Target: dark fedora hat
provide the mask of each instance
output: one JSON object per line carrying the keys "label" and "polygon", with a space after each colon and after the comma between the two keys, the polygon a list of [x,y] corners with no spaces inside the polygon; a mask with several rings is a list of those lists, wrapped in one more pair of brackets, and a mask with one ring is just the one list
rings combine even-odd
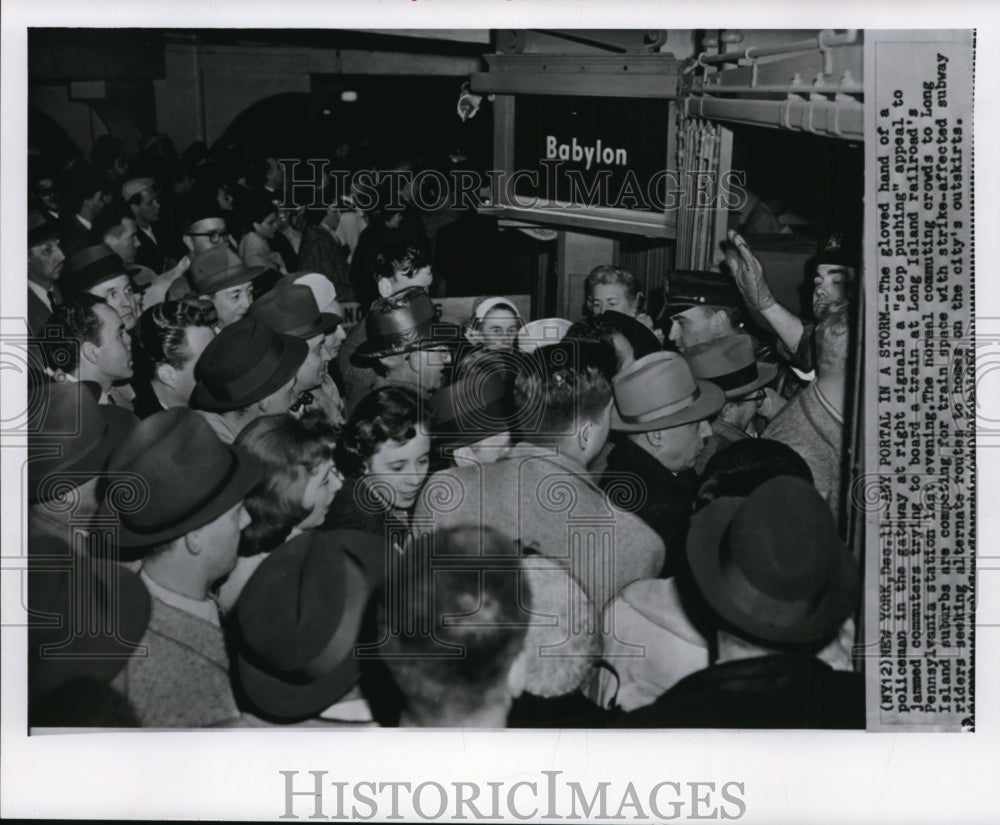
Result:
{"label": "dark fedora hat", "polygon": [[[75,556],[62,540],[38,535],[31,540],[28,568],[28,606],[34,615],[28,630],[29,688],[32,701],[70,681],[89,678],[107,684],[135,653],[149,623],[151,607],[150,595],[138,576],[123,565],[112,560]],[[86,615],[88,624],[83,632],[73,632],[72,621]],[[52,559],[62,559],[64,563],[52,563]]]}
{"label": "dark fedora hat", "polygon": [[725,403],[724,392],[711,382],[695,379],[688,364],[681,355],[671,352],[659,352],[641,358],[613,379],[615,406],[612,411],[612,429],[627,432],[646,432],[670,428],[705,419],[719,411]]}
{"label": "dark fedora hat", "polygon": [[519,419],[514,408],[512,376],[500,366],[496,369],[468,369],[453,382],[435,393],[429,404],[432,415],[430,428],[432,436],[439,438],[454,446],[474,443],[490,436],[513,430]]}
{"label": "dark fedora hat", "polygon": [[269,396],[291,380],[308,355],[308,345],[301,339],[277,333],[256,318],[245,317],[221,330],[203,351],[195,366],[196,384],[190,400],[190,408],[214,412],[222,412],[239,409]]}
{"label": "dark fedora hat", "polygon": [[638,359],[662,350],[661,343],[652,330],[634,317],[625,314],[614,310],[605,310],[600,316],[616,329],[626,338],[633,348],[635,358]]}
{"label": "dark fedora hat", "polygon": [[729,399],[738,398],[763,387],[775,379],[778,369],[776,365],[755,360],[753,340],[749,335],[741,333],[722,337],[691,347],[683,354],[696,378],[708,380],[720,387]]}
{"label": "dark fedora hat", "polygon": [[236,673],[244,692],[256,712],[267,718],[290,721],[314,716],[340,699],[361,677],[354,650],[369,597],[383,584],[385,573],[385,541],[377,535],[353,530],[320,531],[310,529],[267,555],[241,592],[236,609],[239,641]]}
{"label": "dark fedora hat", "polygon": [[63,300],[67,301],[84,292],[100,284],[119,276],[129,276],[124,261],[112,250],[103,244],[83,248],[72,255],[64,262],[58,281],[58,288]]}
{"label": "dark fedora hat", "polygon": [[426,291],[421,287],[414,286],[405,288],[387,297],[380,298],[372,304],[366,317],[366,339],[351,356],[351,362],[357,366],[365,366],[382,357],[409,352],[418,349],[446,345],[459,345],[464,339],[461,328],[456,325],[438,321],[434,305]]}
{"label": "dark fedora hat", "polygon": [[188,279],[196,295],[210,295],[224,289],[249,283],[257,277],[267,271],[267,267],[247,267],[235,252],[226,245],[205,250],[193,256],[188,273]]}
{"label": "dark fedora hat", "polygon": [[[29,399],[28,476],[28,492],[30,501],[45,501],[57,497],[67,477],[57,480],[56,476],[71,472],[79,485],[104,471],[113,450],[138,423],[138,418],[126,410],[108,405],[100,405],[87,382],[39,382],[32,388]],[[45,482],[51,476],[51,483]]]}
{"label": "dark fedora hat", "polygon": [[117,513],[120,523],[118,530],[119,542],[122,547],[148,547],[168,542],[209,523],[240,502],[262,477],[262,466],[249,454],[221,441],[203,417],[186,408],[172,408],[154,414],[140,422],[114,451],[108,464],[109,473],[130,475],[141,481],[140,490],[123,507],[109,495],[102,504],[101,513]]}
{"label": "dark fedora hat", "polygon": [[698,306],[719,306],[737,308],[742,306],[741,296],[733,278],[722,273],[712,271],[676,270],[669,273],[667,277],[667,292],[664,306],[659,315],[659,321],[666,320],[675,315]]}
{"label": "dark fedora hat", "polygon": [[309,339],[335,329],[343,320],[333,313],[320,312],[313,293],[309,286],[290,284],[282,280],[274,289],[254,301],[249,310],[249,315],[263,322],[277,332],[303,339]]}
{"label": "dark fedora hat", "polygon": [[59,239],[61,232],[61,228],[59,222],[46,220],[40,212],[33,210],[28,217],[28,248],[40,245],[50,240]]}
{"label": "dark fedora hat", "polygon": [[761,484],[746,498],[724,497],[710,502],[692,518],[687,540],[687,554],[697,586],[711,607],[738,632],[765,643],[805,645],[829,639],[856,608],[859,594],[859,573],[853,557],[838,536],[829,507],[813,486],[796,477],[780,476]]}

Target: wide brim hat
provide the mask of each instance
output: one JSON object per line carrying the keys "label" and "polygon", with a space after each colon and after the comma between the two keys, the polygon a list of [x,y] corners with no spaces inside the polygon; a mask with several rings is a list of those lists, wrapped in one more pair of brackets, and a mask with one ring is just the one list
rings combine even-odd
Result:
{"label": "wide brim hat", "polygon": [[635,358],[638,359],[662,350],[661,342],[653,331],[636,318],[614,310],[605,310],[600,317],[602,317],[616,327],[632,346]]}
{"label": "wide brim hat", "polygon": [[[264,469],[255,458],[240,448],[222,442],[202,416],[186,408],[172,408],[154,414],[139,423],[113,453],[108,464],[110,482],[99,512],[103,515],[118,515],[117,535],[120,547],[149,548],[164,544],[210,523],[241,502],[262,479]],[[125,480],[116,484],[115,476]]]}
{"label": "wide brim hat", "polygon": [[723,390],[727,399],[739,398],[767,385],[777,377],[778,365],[756,360],[753,348],[753,342],[749,335],[741,333],[722,337],[690,347],[683,354],[696,378],[711,381]]}
{"label": "wide brim hat", "polygon": [[369,600],[385,579],[385,546],[382,537],[354,530],[319,531],[310,529],[270,553],[254,573],[241,593],[236,609],[239,637],[235,675],[254,711],[264,717],[288,722],[316,716],[343,696],[360,680],[360,666],[353,652]]}
{"label": "wide brim hat", "polygon": [[461,346],[465,339],[462,329],[457,325],[439,321],[432,300],[422,287],[408,287],[373,303],[366,317],[366,339],[352,354],[349,361],[357,367],[370,366],[373,362],[385,357],[419,350],[445,346],[452,347]]}
{"label": "wide brim hat", "polygon": [[782,476],[763,483],[746,498],[724,497],[710,502],[692,518],[686,543],[688,560],[698,588],[711,608],[736,630],[766,644],[789,645],[818,643],[832,636],[857,607],[860,583],[856,561],[840,540],[829,507],[812,485],[796,477]]}
{"label": "wide brim hat", "polygon": [[193,291],[198,295],[210,295],[225,289],[250,283],[256,278],[268,271],[268,267],[260,266],[248,267],[227,245],[206,249],[192,257],[187,275]]}
{"label": "wide brim hat", "polygon": [[48,241],[60,239],[62,228],[59,222],[55,221],[46,220],[42,214],[36,211],[32,211],[29,215],[28,220],[28,240],[27,244],[29,248],[40,245]]}
{"label": "wide brim hat", "polygon": [[516,341],[518,349],[527,353],[531,353],[541,347],[559,343],[566,335],[573,323],[569,320],[556,317],[550,317],[527,322],[518,332]]}
{"label": "wide brim hat", "polygon": [[533,617],[525,638],[525,649],[527,657],[526,690],[537,697],[554,697],[569,694],[586,682],[600,656],[599,623],[592,604],[580,584],[562,564],[550,558],[533,554],[522,557],[522,568],[530,590]]}
{"label": "wide brim hat", "polygon": [[294,378],[299,368],[308,356],[308,346],[303,339],[274,332],[265,324],[252,317],[245,317],[221,330],[203,351],[195,366],[196,384],[190,400],[190,408],[210,412],[224,412],[239,409],[268,397]]}
{"label": "wide brim hat", "polygon": [[514,408],[513,389],[509,374],[496,370],[491,371],[472,369],[436,393],[429,403],[431,414],[430,427],[431,435],[453,446],[468,445],[497,434],[512,431],[519,419]]}
{"label": "wide brim hat", "polygon": [[283,278],[272,290],[259,298],[251,304],[248,314],[265,323],[277,332],[306,340],[330,332],[342,323],[342,318],[336,314],[320,311],[312,289],[305,285],[300,285]]}
{"label": "wide brim hat", "polygon": [[68,301],[100,284],[120,276],[128,277],[128,270],[123,260],[112,250],[104,244],[98,244],[81,249],[68,257],[64,263],[57,282],[58,289],[63,301]]}
{"label": "wide brim hat", "polygon": [[[113,451],[138,423],[139,419],[129,411],[108,405],[99,405],[87,382],[41,382],[32,390],[30,403],[36,412],[29,417],[29,434],[28,494],[31,501],[48,500],[58,496],[64,486],[58,477],[71,472],[80,483],[99,474],[104,470]],[[51,477],[51,483],[45,483]]]}
{"label": "wide brim hat", "polygon": [[709,418],[724,407],[725,396],[722,390],[711,382],[694,378],[686,361],[678,353],[658,352],[637,360],[613,379],[614,397],[611,426],[613,430],[625,432],[647,432],[675,427]]}
{"label": "wide brim hat", "polygon": [[[74,556],[65,542],[46,536],[31,537],[29,548],[28,581],[28,606],[34,615],[28,631],[29,659],[29,687],[34,700],[68,682],[85,679],[109,683],[133,655],[148,626],[151,610],[150,595],[138,576],[123,565],[109,559],[85,559]],[[73,615],[82,608],[91,617],[98,616],[98,627],[114,629],[104,633],[70,633]]]}

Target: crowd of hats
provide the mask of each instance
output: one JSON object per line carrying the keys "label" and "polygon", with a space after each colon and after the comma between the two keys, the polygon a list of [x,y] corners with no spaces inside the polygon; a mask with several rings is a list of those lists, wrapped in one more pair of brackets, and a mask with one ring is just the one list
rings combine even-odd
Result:
{"label": "crowd of hats", "polygon": [[[93,602],[119,611],[115,634],[74,636],[69,658],[32,654],[29,679],[40,708],[52,692],[83,679],[109,685],[135,653],[156,609],[137,572],[163,549],[235,510],[263,480],[263,467],[249,452],[220,438],[209,417],[239,412],[291,385],[310,353],[308,341],[334,332],[344,324],[331,280],[318,272],[283,275],[246,264],[227,243],[191,254],[186,274],[170,284],[166,298],[194,302],[235,287],[252,287],[253,299],[242,316],[221,324],[194,364],[194,386],[187,405],[158,411],[140,420],[123,408],[102,403],[90,384],[52,373],[32,383],[26,492],[38,519],[92,496],[94,524],[114,525],[116,558],[62,541],[39,528],[29,539],[31,610],[69,621],[74,599],[85,591]],[[515,387],[528,373],[571,386],[575,372],[591,369],[604,375],[613,397],[609,427],[622,437],[707,421],[728,403],[774,384],[779,367],[759,358],[754,339],[742,331],[680,351],[665,351],[656,330],[632,315],[608,309],[591,327],[555,317],[527,320],[509,298],[489,295],[475,303],[466,328],[440,316],[425,288],[410,286],[375,300],[364,318],[364,336],[347,360],[359,370],[371,370],[398,356],[447,349],[452,368],[442,388],[419,399],[429,434],[441,455],[499,434],[532,435],[535,410],[517,408]],[[231,674],[242,709],[266,721],[289,722],[316,716],[354,689],[363,677],[356,648],[370,609],[410,545],[387,548],[385,535],[335,527],[296,534],[257,565],[225,623],[232,649]],[[858,606],[858,571],[824,499],[809,482],[782,474],[742,496],[719,496],[693,515],[685,549],[692,581],[719,621],[760,643],[781,646],[814,644],[830,637]],[[529,656],[526,685],[537,697],[561,697],[585,689],[600,653],[598,606],[560,562],[526,553],[522,572],[538,614],[527,619],[526,648],[537,651],[560,646],[561,657]],[[129,277],[136,293],[151,287],[109,247],[93,243],[68,256],[55,283],[58,300],[66,303],[114,278]],[[659,319],[702,306],[736,307],[740,301],[732,278],[715,273],[681,272],[674,273]],[[510,312],[518,327],[510,346],[490,347],[469,338],[492,310]],[[36,246],[60,237],[54,223],[31,217],[27,243]],[[64,635],[44,624],[30,630],[32,650],[58,647]],[[120,197],[128,203],[156,185],[153,178],[139,177],[123,182]],[[268,217],[275,204],[259,191],[246,205],[254,221]],[[632,356],[623,364],[602,334],[624,338]],[[73,576],[59,575],[52,559],[70,563]],[[559,635],[582,620],[587,630]]]}

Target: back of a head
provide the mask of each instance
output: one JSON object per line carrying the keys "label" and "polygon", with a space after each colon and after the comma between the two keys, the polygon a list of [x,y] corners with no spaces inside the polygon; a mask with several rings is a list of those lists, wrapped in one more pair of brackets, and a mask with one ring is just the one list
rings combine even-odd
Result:
{"label": "back of a head", "polygon": [[190,354],[187,347],[186,330],[190,327],[203,326],[211,329],[219,322],[213,305],[206,301],[188,300],[182,301],[168,300],[155,305],[144,311],[140,317],[136,327],[133,348],[136,375],[141,378],[151,378],[159,364],[166,364],[176,369],[182,369]]}
{"label": "back of a head", "polygon": [[99,344],[102,330],[102,322],[95,310],[96,305],[107,305],[103,299],[85,292],[56,307],[46,326],[52,327],[58,332],[44,342],[42,348],[46,364],[50,369],[68,374],[74,373],[79,365],[81,346],[86,342]]}
{"label": "back of a head", "polygon": [[541,347],[524,360],[524,367],[515,380],[515,404],[525,425],[519,435],[526,441],[544,441],[569,435],[576,431],[579,422],[596,420],[612,400],[612,387],[606,372],[608,358],[607,345],[602,342],[567,340],[549,346]]}
{"label": "back of a head", "polygon": [[[411,717],[429,724],[436,719],[462,720],[487,707],[505,687],[513,662],[522,651],[530,619],[530,591],[521,574],[515,545],[493,529],[469,526],[440,531],[434,535],[433,554],[412,546],[396,592],[402,594],[405,620],[399,628],[385,627],[388,640],[384,658],[403,694]],[[508,557],[511,565],[498,570],[494,559]],[[392,612],[380,611],[379,622],[391,622]]]}
{"label": "back of a head", "polygon": [[237,436],[234,446],[247,452],[262,465],[264,473],[262,483],[245,498],[245,505],[253,520],[241,533],[239,555],[253,555],[271,550],[287,537],[293,527],[310,514],[302,501],[307,478],[324,461],[333,458],[337,430],[323,418],[307,416],[299,418],[284,414],[264,415],[249,423]]}
{"label": "back of a head", "polygon": [[420,245],[401,243],[392,243],[375,256],[374,275],[376,283],[383,279],[392,279],[398,277],[413,278],[418,271],[430,265],[430,261],[425,250]]}
{"label": "back of a head", "polygon": [[743,497],[747,496],[763,483],[779,476],[793,476],[813,484],[812,474],[804,459],[793,449],[784,443],[765,438],[747,438],[734,442],[721,449],[710,458],[704,470],[695,507],[699,509],[710,501],[719,498],[732,496]]}

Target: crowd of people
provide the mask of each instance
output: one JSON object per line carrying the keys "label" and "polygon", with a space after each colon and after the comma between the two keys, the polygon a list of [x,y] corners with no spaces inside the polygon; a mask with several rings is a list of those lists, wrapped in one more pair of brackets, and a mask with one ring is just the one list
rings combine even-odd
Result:
{"label": "crowd of people", "polygon": [[[478,295],[467,319],[440,318],[433,299],[441,290],[418,209],[377,207],[364,213],[341,200],[314,216],[287,207],[283,169],[274,157],[219,159],[194,146],[170,176],[156,154],[128,162],[105,141],[87,165],[33,168],[28,236],[28,319],[31,335],[29,467],[29,719],[34,726],[183,727],[248,725],[566,727],[864,727],[864,685],[852,656],[860,593],[859,563],[845,542],[848,365],[859,264],[844,239],[832,237],[814,261],[812,314],[802,319],[774,299],[763,267],[744,238],[731,231],[719,270],[667,272],[664,303],[651,314],[635,276],[607,261],[594,261],[577,318],[527,318],[509,295]],[[346,329],[344,300],[362,303],[364,321]],[[748,322],[763,316],[773,336]]]}

